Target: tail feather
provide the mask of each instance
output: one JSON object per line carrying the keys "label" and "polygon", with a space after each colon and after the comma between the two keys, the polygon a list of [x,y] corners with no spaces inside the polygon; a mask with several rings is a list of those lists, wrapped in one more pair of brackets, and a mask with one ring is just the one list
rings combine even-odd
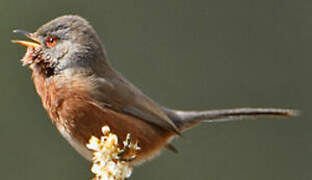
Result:
{"label": "tail feather", "polygon": [[174,110],[166,108],[163,108],[169,118],[173,121],[180,131],[184,131],[188,129],[202,121],[211,123],[218,122],[224,122],[237,120],[250,119],[270,117],[293,117],[298,115],[298,111],[289,109],[285,109],[263,108],[246,108],[230,109],[218,110],[196,111],[186,111]]}

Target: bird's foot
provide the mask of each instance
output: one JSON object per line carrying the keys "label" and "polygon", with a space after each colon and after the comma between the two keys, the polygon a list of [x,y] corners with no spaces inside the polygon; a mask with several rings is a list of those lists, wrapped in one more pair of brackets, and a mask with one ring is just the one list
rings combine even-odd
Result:
{"label": "bird's foot", "polygon": [[131,138],[130,134],[127,134],[126,140],[123,143],[123,147],[117,157],[118,160],[129,162],[134,160],[136,158],[137,152],[137,151],[141,149],[139,148],[138,143],[137,141],[134,141],[134,144]]}

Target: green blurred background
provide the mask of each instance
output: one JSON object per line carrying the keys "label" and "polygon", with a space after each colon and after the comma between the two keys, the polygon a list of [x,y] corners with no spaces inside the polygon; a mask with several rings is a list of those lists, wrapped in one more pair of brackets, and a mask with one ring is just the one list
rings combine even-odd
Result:
{"label": "green blurred background", "polygon": [[1,144],[0,165],[1,179],[14,179],[85,180],[93,176],[89,171],[90,164],[76,153],[59,134],[48,118],[34,89],[30,76],[30,70],[22,67],[20,61],[26,49],[9,43],[11,39],[22,38],[11,33],[13,29],[18,28],[33,31],[42,24],[58,16],[66,14],[78,14],[88,19],[97,31],[106,47],[113,65],[148,95],[160,103],[173,108],[186,109],[204,109],[246,107],[283,107],[300,109],[303,113],[299,118],[287,119],[263,119],[255,121],[245,121],[217,124],[205,124],[186,133],[183,138],[175,140],[174,144],[180,151],[178,155],[165,151],[158,158],[135,169],[132,179],[139,180],[156,180],[183,179],[206,180],[302,180],[312,179],[311,164],[312,143],[311,120],[311,86],[312,1],[302,0],[203,0],[191,1],[185,0],[155,1],[131,0],[121,1],[111,0],[99,1],[57,0],[45,1],[41,0],[9,1],[0,0],[0,50],[1,54],[0,77],[1,87],[0,91],[1,101],[0,140]]}

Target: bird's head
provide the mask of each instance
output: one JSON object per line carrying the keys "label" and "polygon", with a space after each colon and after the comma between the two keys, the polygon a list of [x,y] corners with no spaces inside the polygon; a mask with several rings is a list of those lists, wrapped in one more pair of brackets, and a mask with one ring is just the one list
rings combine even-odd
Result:
{"label": "bird's head", "polygon": [[59,17],[43,25],[34,33],[30,33],[23,30],[14,30],[15,33],[19,33],[24,35],[31,40],[30,41],[14,40],[11,42],[22,45],[27,47],[27,52],[22,60],[23,64],[31,67],[31,69],[38,69],[48,77],[61,73],[65,70],[75,71],[80,70],[88,70],[90,71],[100,64],[106,64],[104,49],[95,31],[89,23],[84,19],[78,16],[70,15]]}

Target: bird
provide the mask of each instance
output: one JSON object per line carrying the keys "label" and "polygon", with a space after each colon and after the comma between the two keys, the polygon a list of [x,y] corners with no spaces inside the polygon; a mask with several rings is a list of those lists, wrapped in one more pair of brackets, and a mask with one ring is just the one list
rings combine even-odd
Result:
{"label": "bird", "polygon": [[32,78],[36,92],[40,97],[43,106],[55,126],[60,133],[78,153],[88,160],[92,161],[92,152],[85,147],[91,136],[101,137],[101,127],[108,126],[115,135],[121,140],[125,139],[128,133],[132,135],[130,140],[138,142],[140,148],[136,158],[130,162],[134,165],[138,165],[157,156],[165,148],[174,152],[178,151],[170,142],[176,137],[181,137],[183,132],[197,125],[201,122],[213,123],[237,120],[270,117],[292,117],[297,115],[297,111],[292,109],[270,108],[243,108],[212,110],[175,110],[159,104],[146,95],[128,80],[110,64],[106,51],[97,33],[87,20],[77,15],[63,15],[48,22],[40,27],[33,33],[17,29],[12,32],[26,36],[29,40],[12,40],[13,43],[28,47],[21,63],[32,70]]}

